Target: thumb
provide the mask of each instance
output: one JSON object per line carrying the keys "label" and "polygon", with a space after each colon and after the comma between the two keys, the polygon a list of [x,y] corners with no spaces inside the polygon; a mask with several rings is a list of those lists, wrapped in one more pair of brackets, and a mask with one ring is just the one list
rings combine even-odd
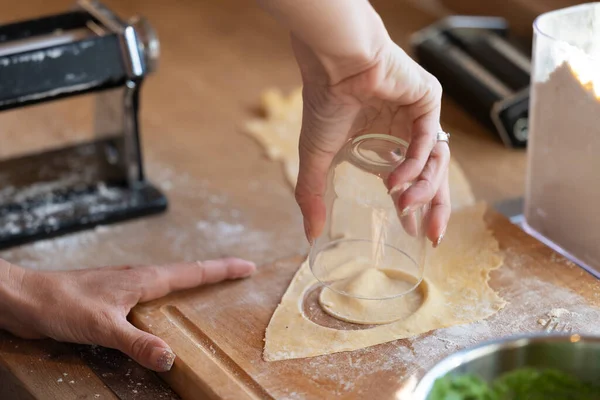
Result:
{"label": "thumb", "polygon": [[126,354],[131,358],[143,366],[152,370],[159,372],[165,372],[170,370],[176,357],[165,341],[153,335],[136,328],[125,319],[120,323],[114,337],[114,343],[110,346]]}

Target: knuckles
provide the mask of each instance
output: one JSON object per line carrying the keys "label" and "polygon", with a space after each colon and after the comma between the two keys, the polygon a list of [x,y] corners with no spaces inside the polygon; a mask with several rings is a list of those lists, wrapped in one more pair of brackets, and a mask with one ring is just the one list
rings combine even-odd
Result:
{"label": "knuckles", "polygon": [[121,280],[122,284],[126,289],[131,290],[137,290],[144,287],[150,282],[154,282],[160,279],[161,275],[158,266],[144,266],[142,267],[137,267],[129,270],[123,271],[123,275]]}
{"label": "knuckles", "polygon": [[443,88],[441,84],[438,79],[434,76],[430,74],[430,77],[431,95],[436,101],[441,102],[441,100],[443,92]]}
{"label": "knuckles", "polygon": [[426,87],[426,93],[424,97],[427,101],[436,103],[440,105],[443,92],[443,88],[440,82],[434,75],[427,71],[423,70],[424,76],[424,80]]}
{"label": "knuckles", "polygon": [[129,350],[130,348],[130,353],[134,358],[138,359],[142,359],[144,354],[149,354],[152,350],[152,345],[148,339],[144,336],[137,336],[128,346]]}

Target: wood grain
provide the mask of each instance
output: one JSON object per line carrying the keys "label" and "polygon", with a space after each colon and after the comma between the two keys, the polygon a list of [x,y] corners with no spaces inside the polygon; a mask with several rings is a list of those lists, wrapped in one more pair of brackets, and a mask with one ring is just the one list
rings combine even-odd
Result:
{"label": "wood grain", "polygon": [[5,399],[71,399],[100,399],[118,400],[117,396],[113,394],[87,366],[82,363],[77,354],[64,344],[58,344],[51,341],[27,341],[14,338],[0,332],[0,398]]}

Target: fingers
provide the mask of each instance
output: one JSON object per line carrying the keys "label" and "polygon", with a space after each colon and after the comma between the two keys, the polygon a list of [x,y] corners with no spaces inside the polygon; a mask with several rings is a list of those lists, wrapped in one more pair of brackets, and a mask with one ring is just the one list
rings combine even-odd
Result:
{"label": "fingers", "polygon": [[234,258],[223,259],[192,263],[182,263],[164,266],[159,266],[139,267],[136,272],[142,275],[139,284],[141,292],[140,302],[150,301],[165,296],[170,293],[175,291],[193,288],[201,285],[217,283],[225,280],[242,278],[250,276],[256,269],[255,264],[245,260]]}
{"label": "fingers", "polygon": [[[398,207],[400,197],[404,194],[405,189],[409,187],[409,185],[405,185],[400,189],[396,190],[392,195],[392,199],[395,205],[396,209],[397,215],[405,232],[410,236],[414,237],[418,236],[422,229],[422,225],[418,221],[418,217],[416,213],[412,212],[402,212],[402,209]],[[421,216],[419,213],[419,218]]]}
{"label": "fingers", "polygon": [[417,235],[417,216],[415,212],[432,201],[426,216],[425,227],[425,232],[436,248],[442,240],[451,211],[448,176],[448,167],[450,156],[447,143],[439,142],[434,148],[427,163],[417,181],[413,185],[408,184],[397,186],[391,195],[397,210],[400,221],[405,231],[412,236]]}
{"label": "fingers", "polygon": [[436,132],[441,129],[439,123],[439,111],[427,114],[415,121],[412,130],[411,140],[405,156],[405,160],[390,174],[387,184],[389,189],[393,192],[393,189],[404,185],[415,180],[421,173],[427,162],[436,142]]}
{"label": "fingers", "polygon": [[418,222],[416,213],[410,213],[406,215],[400,215],[399,218],[402,226],[407,234],[415,238],[419,233],[421,227]]}
{"label": "fingers", "polygon": [[124,318],[119,321],[113,336],[110,342],[101,344],[121,351],[146,368],[159,372],[165,372],[170,370],[175,360],[175,355],[167,344],[161,339],[153,335],[136,328]]}
{"label": "fingers", "polygon": [[307,239],[311,242],[321,234],[325,223],[326,215],[326,209],[323,199],[326,186],[328,172],[334,157],[344,144],[348,137],[353,123],[360,108],[358,105],[350,105],[336,104],[324,88],[313,87],[305,88],[303,95],[303,118],[299,144],[299,174],[295,194],[297,202],[301,209],[304,219],[304,226]]}
{"label": "fingers", "polygon": [[[423,174],[423,170],[436,146],[436,140],[437,132],[441,130],[440,120],[442,88],[438,80],[418,66],[420,84],[413,84],[419,89],[415,93],[417,97],[409,101],[411,113],[415,118],[411,128],[411,139],[403,162],[390,175],[387,183],[390,191],[414,181]],[[439,176],[429,176],[431,182],[440,182],[443,175],[443,169],[434,169],[434,175],[439,173]],[[438,188],[436,186],[429,197],[425,203],[431,200]]]}
{"label": "fingers", "polygon": [[[215,283],[229,279],[235,279],[249,276],[257,269],[254,263],[240,259],[232,258],[192,263],[184,263],[162,266],[155,266],[120,269],[125,273],[133,274],[140,291],[140,302],[146,302],[166,295],[174,291],[192,288],[202,285]],[[123,316],[116,321],[115,331],[108,343],[98,343],[100,344],[120,350],[145,367],[160,372],[170,370],[176,357],[167,344],[162,339],[138,329],[131,325]]]}
{"label": "fingers", "polygon": [[430,202],[439,190],[444,180],[447,179],[447,171],[450,158],[450,151],[447,143],[443,142],[438,142],[434,147],[428,158],[426,163],[416,181],[399,196],[396,205],[401,214],[404,215]]}
{"label": "fingers", "polygon": [[439,191],[433,198],[427,220],[427,237],[431,240],[435,247],[439,246],[443,239],[451,213],[451,203],[448,176],[447,171]]}

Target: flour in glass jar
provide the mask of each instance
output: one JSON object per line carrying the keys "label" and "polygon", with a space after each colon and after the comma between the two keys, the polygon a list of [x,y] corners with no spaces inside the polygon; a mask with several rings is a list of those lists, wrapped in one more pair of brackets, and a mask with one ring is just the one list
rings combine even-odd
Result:
{"label": "flour in glass jar", "polygon": [[586,264],[600,271],[600,215],[597,211],[597,203],[600,196],[598,181],[600,142],[600,71],[589,71],[597,66],[572,49],[573,56],[564,61],[548,75],[547,79],[535,83],[532,88],[532,108],[530,116],[530,137],[528,145],[528,171],[525,213],[527,229],[537,236],[550,241]]}

